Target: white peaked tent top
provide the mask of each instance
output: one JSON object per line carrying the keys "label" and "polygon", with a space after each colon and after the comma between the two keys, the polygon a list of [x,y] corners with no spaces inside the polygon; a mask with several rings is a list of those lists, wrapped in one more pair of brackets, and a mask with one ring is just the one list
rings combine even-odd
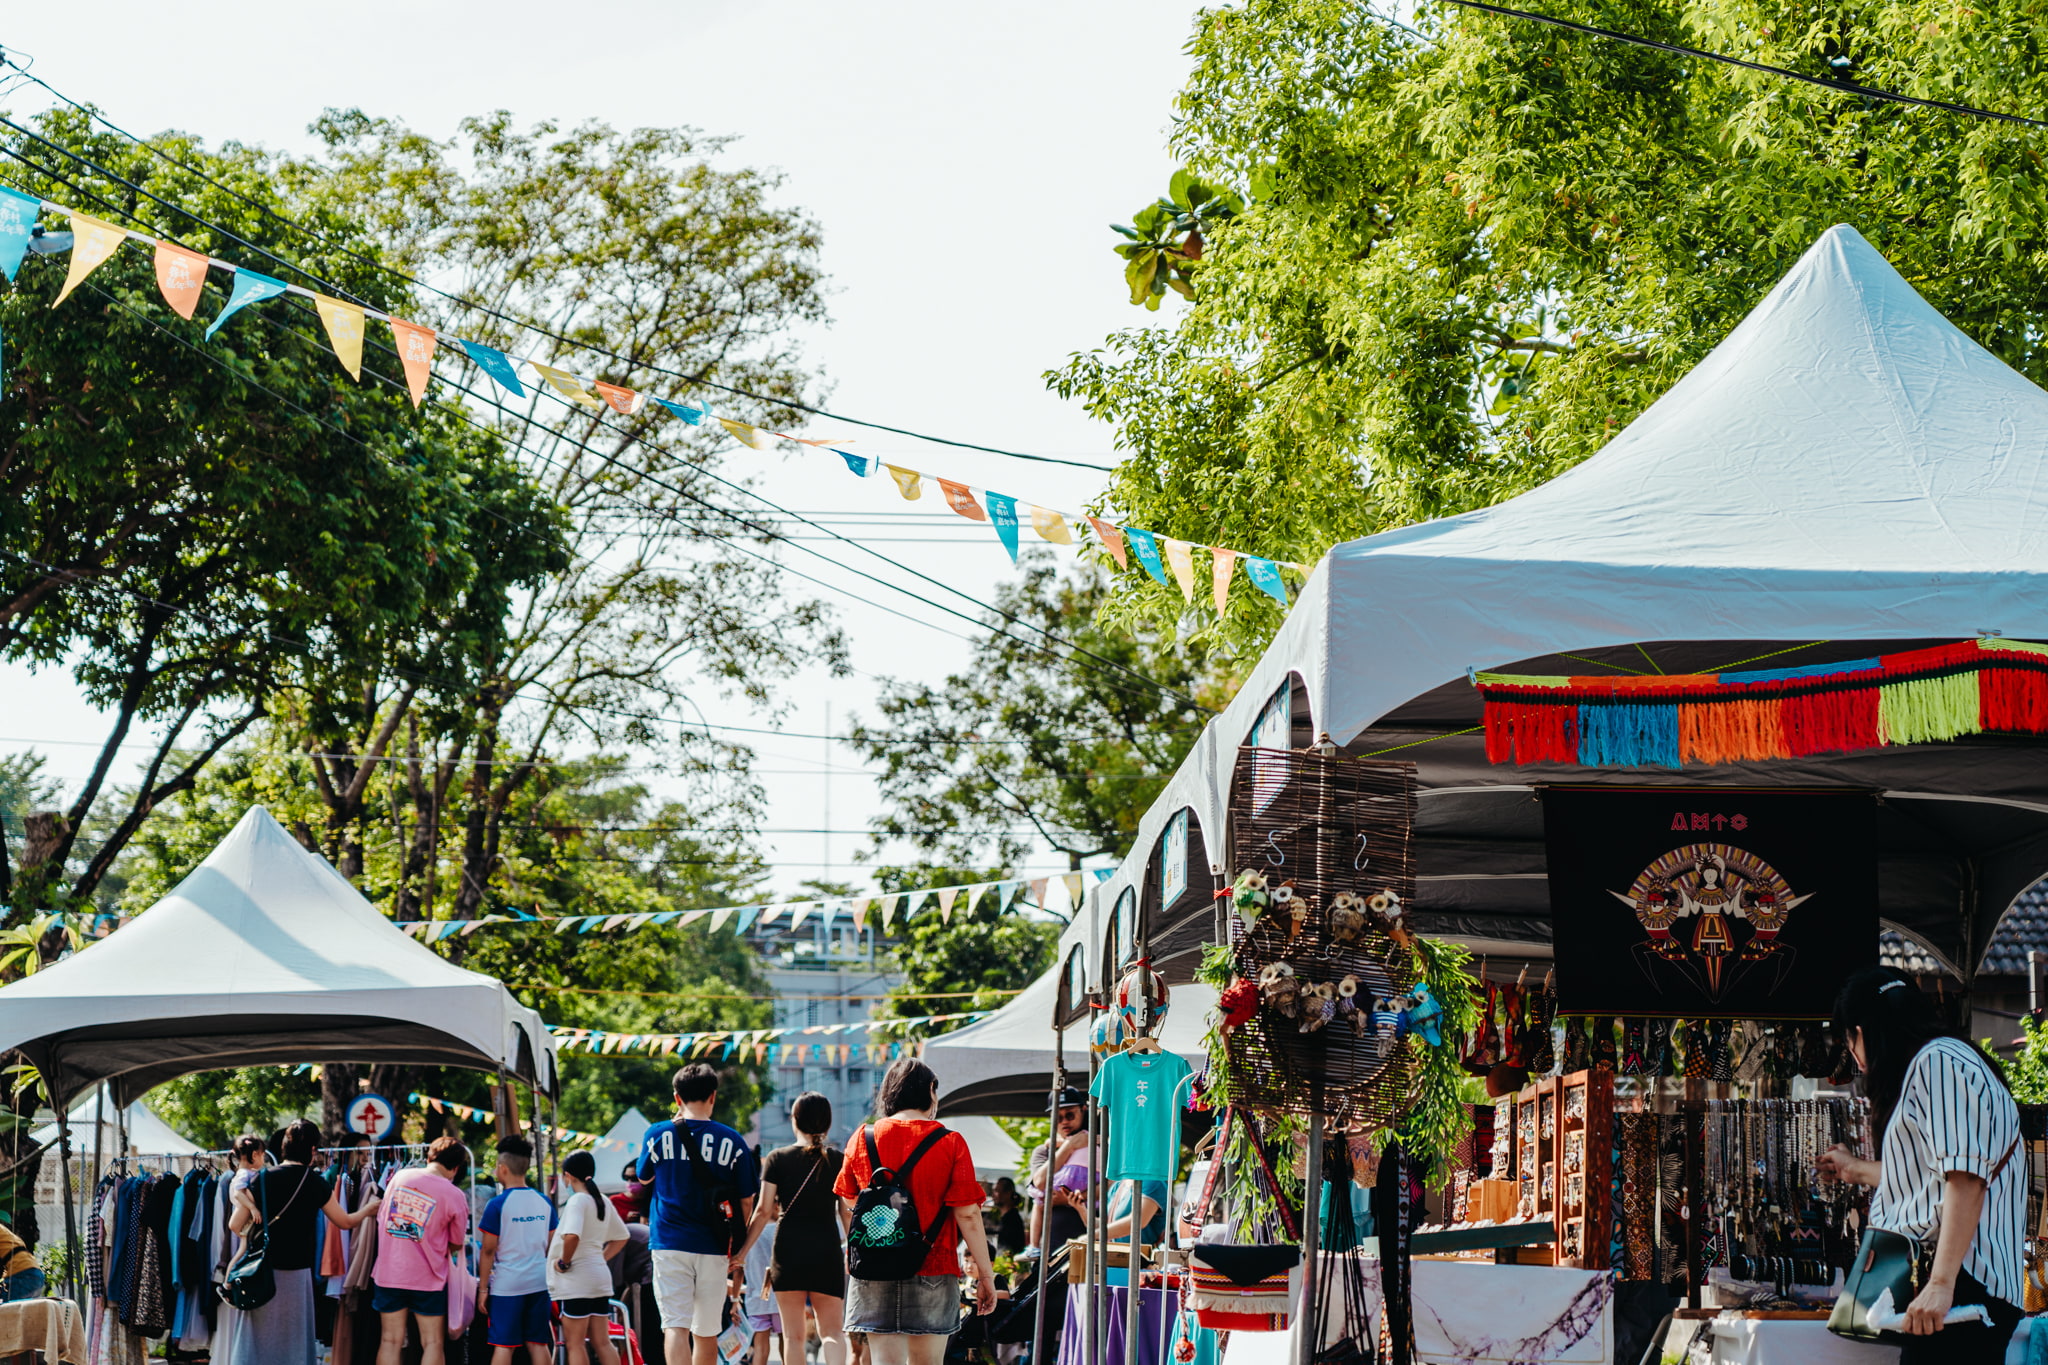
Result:
{"label": "white peaked tent top", "polygon": [[[652,1122],[636,1107],[628,1107],[598,1142],[604,1152],[614,1154],[622,1152],[637,1159],[646,1133]],[[599,1175],[603,1179],[606,1171],[600,1166]]]}
{"label": "white peaked tent top", "polygon": [[[177,1131],[143,1102],[137,1101],[128,1106],[122,1118],[127,1132],[129,1152],[140,1155],[179,1156],[199,1154],[204,1149]],[[74,1152],[89,1153],[96,1149],[92,1126],[100,1119],[100,1093],[96,1089],[69,1111],[69,1124]],[[59,1125],[52,1123],[34,1131],[30,1141],[42,1145],[54,1143],[59,1135]],[[106,1120],[106,1150],[113,1155],[114,1117],[111,1113]]]}
{"label": "white peaked tent top", "polygon": [[[1424,763],[1423,788],[1527,783],[1529,770],[1488,768],[1474,738],[1433,742],[1477,716],[1476,701],[1448,701],[1425,718],[1404,706],[1479,671],[1550,658],[1549,672],[1587,671],[1555,657],[1647,642],[1693,642],[1698,668],[1728,667],[1744,655],[1711,648],[1718,642],[1941,642],[1992,630],[2017,639],[2048,639],[2048,395],[1942,318],[1852,227],[1830,228],[1719,346],[1604,448],[1563,476],[1497,506],[1348,542],[1330,551],[1234,702],[1212,722],[1142,823],[1134,849],[1100,893],[1104,906],[1138,882],[1169,818],[1189,807],[1212,840],[1222,831],[1236,751],[1289,673],[1300,676],[1311,726],[1345,745],[1372,726],[1434,741],[1395,755]],[[1836,765],[1686,771],[1685,780],[1843,782],[1924,789],[1852,756]],[[2016,864],[2000,873],[1992,920],[2034,875]],[[2002,794],[2016,810],[2048,796],[2015,788]],[[1585,780],[1590,770],[1558,766],[1541,780]],[[1981,948],[1989,926],[1950,949]],[[1936,790],[1970,791],[1961,775]]]}
{"label": "white peaked tent top", "polygon": [[300,1062],[405,1062],[504,1071],[553,1090],[554,1050],[543,1023],[496,979],[457,967],[403,934],[326,862],[297,843],[262,807],[254,807],[191,874],[154,906],[104,941],[0,990],[0,1053],[19,1048],[43,1071],[59,1104],[106,1079],[123,1102],[166,1080],[201,1070]]}
{"label": "white peaked tent top", "polygon": [[977,1177],[989,1183],[1004,1176],[1016,1177],[1023,1153],[1020,1145],[990,1117],[975,1115],[957,1115],[943,1118],[946,1125],[961,1134],[968,1145]]}

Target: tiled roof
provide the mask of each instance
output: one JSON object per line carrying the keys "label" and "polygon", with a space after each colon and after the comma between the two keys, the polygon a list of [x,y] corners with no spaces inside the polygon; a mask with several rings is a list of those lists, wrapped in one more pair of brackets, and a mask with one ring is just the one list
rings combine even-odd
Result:
{"label": "tiled roof", "polygon": [[[2022,891],[1993,936],[1980,971],[1988,975],[2025,976],[2027,972],[2026,954],[2030,950],[2048,950],[2048,880]],[[1917,942],[1888,929],[1880,934],[1879,962],[1913,974],[1930,975],[1944,971],[1940,963]]]}

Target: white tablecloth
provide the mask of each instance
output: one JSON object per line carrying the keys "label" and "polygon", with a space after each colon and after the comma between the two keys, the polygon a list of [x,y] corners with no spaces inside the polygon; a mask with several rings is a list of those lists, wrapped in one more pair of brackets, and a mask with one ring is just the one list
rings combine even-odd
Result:
{"label": "white tablecloth", "polygon": [[1712,1322],[1712,1365],[1894,1365],[1900,1353],[1897,1347],[1849,1340],[1828,1331],[1823,1321],[1757,1320],[1723,1317]]}

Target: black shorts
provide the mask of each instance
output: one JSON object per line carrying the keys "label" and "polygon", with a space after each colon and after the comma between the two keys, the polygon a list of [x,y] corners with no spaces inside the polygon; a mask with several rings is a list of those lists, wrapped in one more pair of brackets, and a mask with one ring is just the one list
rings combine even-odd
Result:
{"label": "black shorts", "polygon": [[610,1301],[605,1298],[574,1298],[556,1301],[560,1316],[565,1319],[578,1319],[596,1316],[608,1317],[610,1312]]}

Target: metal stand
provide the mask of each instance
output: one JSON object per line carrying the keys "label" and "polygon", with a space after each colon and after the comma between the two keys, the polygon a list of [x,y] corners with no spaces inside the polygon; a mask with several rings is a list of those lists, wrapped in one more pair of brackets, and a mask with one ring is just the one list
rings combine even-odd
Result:
{"label": "metal stand", "polygon": [[1322,1217],[1323,1119],[1319,1113],[1310,1115],[1306,1154],[1302,1230],[1303,1282],[1297,1339],[1297,1365],[1312,1365],[1320,1351],[1322,1330],[1319,1296],[1321,1276],[1318,1262]]}
{"label": "metal stand", "polygon": [[1030,1359],[1030,1365],[1043,1365],[1043,1349],[1051,1256],[1051,1215],[1050,1198],[1057,1173],[1054,1162],[1059,1143],[1057,1128],[1060,1096],[1067,1084],[1063,1050],[1064,1030],[1055,1022],[1055,1066],[1049,1102],[1049,1127],[1046,1153],[1045,1186],[1038,1242],[1038,1278]]}
{"label": "metal stand", "polygon": [[[63,1196],[67,1255],[65,1281],[67,1295],[75,1305],[80,1303],[79,1278],[82,1256],[77,1224],[76,1196],[71,1183],[71,1147],[67,1105],[59,1101],[50,1080],[46,1077],[46,1089],[51,1089],[57,1119],[60,1174],[60,1186]],[[50,1064],[53,1072],[60,1072],[53,1055]]]}

